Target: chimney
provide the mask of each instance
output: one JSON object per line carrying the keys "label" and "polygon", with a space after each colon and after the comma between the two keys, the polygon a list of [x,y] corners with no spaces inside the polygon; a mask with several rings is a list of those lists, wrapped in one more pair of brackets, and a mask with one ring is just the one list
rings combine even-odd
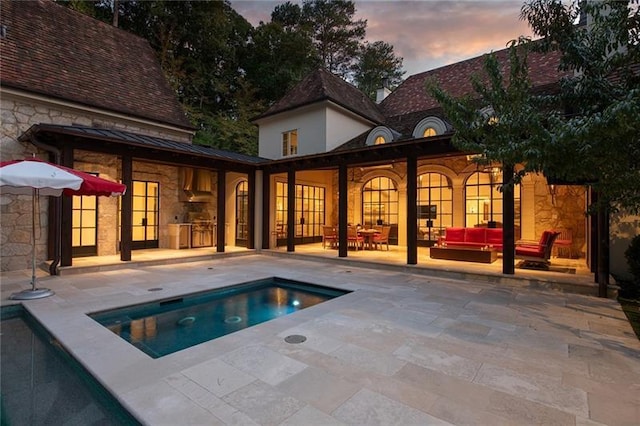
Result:
{"label": "chimney", "polygon": [[378,104],[382,102],[391,92],[391,90],[386,87],[382,87],[382,88],[377,89],[376,96],[376,104]]}
{"label": "chimney", "polygon": [[381,84],[382,82],[382,87],[376,90],[376,104],[378,104],[382,102],[391,92],[391,90],[387,87],[389,86],[389,82],[388,78],[383,78]]}

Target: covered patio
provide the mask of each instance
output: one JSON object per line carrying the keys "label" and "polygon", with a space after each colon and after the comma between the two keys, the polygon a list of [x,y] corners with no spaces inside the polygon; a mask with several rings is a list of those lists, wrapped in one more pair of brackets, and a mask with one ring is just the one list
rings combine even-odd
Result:
{"label": "covered patio", "polygon": [[[517,287],[548,289],[563,292],[598,296],[598,284],[594,282],[593,274],[582,259],[552,258],[550,270],[544,271],[516,268],[514,275],[502,274],[502,257],[490,264],[437,259],[430,258],[428,247],[418,247],[418,263],[414,265],[406,265],[407,247],[391,245],[388,250],[348,250],[348,257],[340,257],[337,249],[323,248],[322,243],[298,244],[294,252],[288,252],[286,247],[258,250],[229,246],[225,247],[225,252],[218,252],[215,247],[196,248],[179,250],[167,249],[147,249],[134,251],[131,262],[122,262],[118,255],[75,258],[73,266],[59,268],[60,275],[72,275],[93,272],[112,271],[137,267],[196,262],[208,260],[221,260],[226,258],[250,255],[257,253],[284,258],[328,262],[337,266],[356,266],[376,270],[398,271],[443,278],[479,281]],[[613,298],[617,297],[617,289],[615,285],[609,288],[608,297]],[[44,278],[48,266],[44,262],[39,272]]]}

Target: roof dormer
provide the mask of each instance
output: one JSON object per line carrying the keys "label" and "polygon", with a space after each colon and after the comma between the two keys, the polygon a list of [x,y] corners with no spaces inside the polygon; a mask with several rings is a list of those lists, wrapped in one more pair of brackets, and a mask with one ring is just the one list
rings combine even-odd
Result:
{"label": "roof dormer", "polygon": [[433,116],[428,116],[420,121],[415,127],[412,136],[415,138],[425,138],[445,134],[449,129],[449,127],[445,121],[437,117]]}
{"label": "roof dormer", "polygon": [[400,134],[385,126],[377,126],[370,131],[367,137],[366,141],[366,145],[369,146],[378,145],[392,142],[398,138]]}

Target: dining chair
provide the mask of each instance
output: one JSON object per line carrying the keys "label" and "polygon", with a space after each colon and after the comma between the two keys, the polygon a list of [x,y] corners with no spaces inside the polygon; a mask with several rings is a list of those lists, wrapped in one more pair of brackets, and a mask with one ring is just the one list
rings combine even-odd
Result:
{"label": "dining chair", "polygon": [[336,228],[332,226],[323,226],[323,233],[322,246],[325,250],[327,243],[331,249],[338,245],[337,244],[337,235]]}
{"label": "dining chair", "polygon": [[381,232],[375,235],[374,234],[373,240],[376,251],[379,243],[382,246],[382,244],[386,244],[387,248],[387,252],[389,249],[389,238],[391,227],[392,226],[382,226]]}
{"label": "dining chair", "polygon": [[364,237],[358,234],[357,228],[353,226],[349,226],[347,230],[347,243],[348,247],[353,246],[356,250],[360,249],[364,249]]}

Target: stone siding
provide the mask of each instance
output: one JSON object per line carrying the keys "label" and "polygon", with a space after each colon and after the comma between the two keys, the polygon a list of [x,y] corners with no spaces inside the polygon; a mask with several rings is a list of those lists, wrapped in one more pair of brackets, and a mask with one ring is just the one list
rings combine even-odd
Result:
{"label": "stone siding", "polygon": [[[169,129],[138,122],[132,119],[121,119],[108,115],[59,104],[46,102],[39,103],[30,98],[3,92],[0,101],[1,114],[0,143],[0,158],[4,161],[28,157],[34,154],[41,159],[47,159],[47,154],[28,143],[19,142],[18,138],[34,124],[76,125],[109,128],[190,143],[192,138],[189,132]],[[31,236],[32,210],[31,197],[2,194],[0,198],[1,229],[0,234],[0,271],[27,269],[31,267]],[[175,216],[182,216],[183,204],[178,202],[178,167],[160,166],[156,164],[135,162],[134,167],[134,179],[160,181],[161,195],[160,225],[161,246],[166,243],[163,239],[166,233],[164,224],[172,221]],[[98,255],[116,254],[118,247],[118,198],[98,197]],[[120,160],[115,156],[79,151],[74,152],[74,167],[85,171],[97,173],[106,179],[117,180],[121,177]],[[39,265],[47,259],[48,203],[45,196],[38,200],[38,219],[36,223],[36,258]]]}

